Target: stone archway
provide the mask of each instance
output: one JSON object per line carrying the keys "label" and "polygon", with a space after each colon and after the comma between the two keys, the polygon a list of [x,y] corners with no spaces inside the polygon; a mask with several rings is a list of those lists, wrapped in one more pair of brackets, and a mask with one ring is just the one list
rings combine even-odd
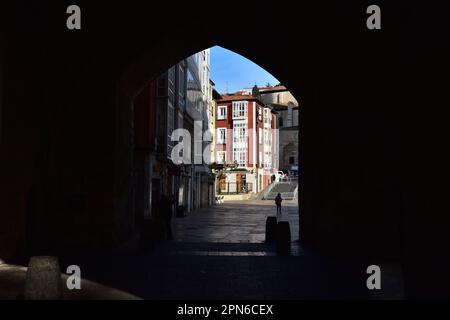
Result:
{"label": "stone archway", "polygon": [[[101,3],[83,3],[84,23],[80,32],[69,32],[64,25],[65,4],[38,3],[30,7],[12,4],[8,14],[5,33],[3,82],[0,214],[0,242],[9,244],[1,250],[4,261],[23,254],[26,219],[26,204],[32,184],[44,192],[39,200],[40,226],[45,226],[46,234],[64,251],[72,247],[111,246],[125,240],[127,227],[125,211],[115,209],[123,205],[129,162],[127,147],[130,99],[151,76],[181,58],[213,44],[218,44],[248,57],[274,74],[286,84],[295,96],[302,97],[301,133],[303,192],[301,202],[303,236],[317,247],[339,254],[401,257],[405,263],[410,286],[416,297],[432,291],[448,295],[447,259],[449,214],[448,189],[448,160],[443,151],[448,149],[449,136],[446,111],[441,101],[447,101],[445,75],[449,73],[448,48],[438,39],[445,39],[445,5],[421,5],[420,9],[405,10],[403,3],[383,4],[391,18],[384,29],[377,33],[369,32],[364,24],[365,6],[348,3],[300,4],[301,8],[286,5],[283,15],[271,15],[271,24],[279,27],[259,32],[256,26],[269,11],[265,6],[253,6],[253,18],[231,23],[228,10],[212,11],[210,7],[196,6],[189,16],[184,10],[175,10],[171,2],[158,9],[149,4],[126,6],[122,3],[109,3],[107,12]],[[403,227],[403,246],[392,246],[397,240],[396,227]],[[270,38],[277,38],[279,43],[289,43],[287,51],[271,45]],[[436,18],[421,24],[424,12]],[[179,35],[180,29],[189,32],[190,37]],[[213,18],[211,23],[205,23],[205,16]],[[423,258],[417,262],[417,251]],[[430,266],[443,266],[437,271]]]}
{"label": "stone archway", "polygon": [[[131,159],[133,151],[130,143],[133,133],[132,123],[128,120],[132,117],[133,109],[133,101],[146,84],[158,77],[162,71],[167,69],[188,56],[215,44],[209,44],[208,38],[204,38],[204,45],[199,44],[195,46],[185,45],[187,47],[167,45],[169,47],[159,48],[164,52],[156,64],[153,58],[155,54],[153,50],[145,51],[134,61],[126,68],[121,77],[117,82],[117,111],[118,118],[115,120],[121,123],[120,129],[116,134],[116,153],[115,160],[123,162],[114,164],[116,169],[122,171],[116,171],[117,182],[115,199],[120,199],[121,205],[115,207],[116,215],[126,217],[126,213],[129,208],[128,204],[134,200],[128,198],[130,193],[122,191],[127,190],[133,184],[133,180],[130,175],[132,163]],[[297,81],[305,84],[304,89],[297,84],[292,84],[296,92],[307,92],[308,74],[305,72],[302,77],[297,77]],[[288,81],[278,75],[274,75],[290,90]],[[235,43],[231,42],[231,46],[235,48],[242,48],[237,40]],[[268,66],[262,65],[267,71],[271,72],[270,63]],[[217,35],[213,32],[211,37],[216,39]],[[250,56],[246,56],[247,59],[252,60]],[[302,100],[309,101],[309,98],[303,99]],[[170,52],[170,56],[164,53]],[[245,51],[245,46],[241,51]],[[233,51],[239,54],[239,51]]]}

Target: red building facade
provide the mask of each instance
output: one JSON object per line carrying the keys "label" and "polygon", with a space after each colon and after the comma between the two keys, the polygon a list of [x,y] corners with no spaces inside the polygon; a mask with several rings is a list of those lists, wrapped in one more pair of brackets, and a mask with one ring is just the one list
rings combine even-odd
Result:
{"label": "red building facade", "polygon": [[249,192],[258,193],[270,183],[271,176],[276,172],[277,158],[276,148],[277,144],[276,116],[273,110],[251,95],[240,92],[230,95],[222,95],[221,99],[217,100],[216,121],[216,159],[218,164],[234,164],[233,169],[225,172],[226,174],[221,176],[219,183],[219,192],[240,192],[239,188],[247,187]]}

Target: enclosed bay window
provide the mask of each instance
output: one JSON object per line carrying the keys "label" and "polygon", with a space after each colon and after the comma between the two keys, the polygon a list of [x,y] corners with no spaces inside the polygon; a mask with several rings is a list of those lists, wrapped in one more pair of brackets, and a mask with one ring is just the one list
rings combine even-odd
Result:
{"label": "enclosed bay window", "polygon": [[237,162],[239,167],[246,167],[247,153],[247,148],[243,147],[236,147],[238,148],[233,148],[233,161],[235,161]]}
{"label": "enclosed bay window", "polygon": [[232,103],[233,114],[233,118],[238,118],[247,117],[247,101],[236,101]]}
{"label": "enclosed bay window", "polygon": [[238,122],[234,122],[233,133],[233,142],[238,143],[246,143],[247,141],[247,126],[246,122],[242,121]]}

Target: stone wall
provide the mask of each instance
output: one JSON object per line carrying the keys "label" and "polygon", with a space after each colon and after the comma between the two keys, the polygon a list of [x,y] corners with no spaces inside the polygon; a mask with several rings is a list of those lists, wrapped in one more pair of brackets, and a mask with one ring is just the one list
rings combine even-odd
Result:
{"label": "stone wall", "polygon": [[[298,163],[300,149],[299,151],[299,141],[298,137],[299,131],[295,130],[279,129],[279,136],[279,169],[282,170],[291,170],[291,166]],[[289,164],[289,157],[295,156],[295,160],[293,164]]]}

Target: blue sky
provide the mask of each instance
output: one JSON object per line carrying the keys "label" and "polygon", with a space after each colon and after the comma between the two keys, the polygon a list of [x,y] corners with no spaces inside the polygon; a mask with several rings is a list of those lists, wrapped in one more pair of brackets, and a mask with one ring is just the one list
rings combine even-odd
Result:
{"label": "blue sky", "polygon": [[211,56],[210,61],[211,78],[215,84],[216,90],[220,93],[226,93],[227,83],[228,81],[228,92],[230,93],[235,92],[244,88],[253,87],[255,83],[259,86],[264,86],[268,83],[275,85],[280,82],[265,70],[246,58],[234,52],[218,46],[215,46],[210,49]]}

